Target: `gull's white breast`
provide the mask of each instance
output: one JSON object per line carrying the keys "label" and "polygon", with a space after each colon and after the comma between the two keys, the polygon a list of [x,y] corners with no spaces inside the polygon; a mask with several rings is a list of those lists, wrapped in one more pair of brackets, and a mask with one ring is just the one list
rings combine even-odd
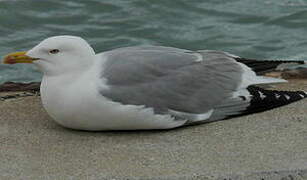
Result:
{"label": "gull's white breast", "polygon": [[166,129],[180,126],[186,122],[184,121],[176,121],[169,115],[160,115],[154,114],[152,108],[144,108],[144,106],[124,105],[118,102],[114,102],[99,94],[99,88],[108,88],[101,76],[100,78],[103,65],[101,63],[104,61],[99,61],[89,70],[81,74],[79,73],[68,75],[50,76],[44,76],[42,81],[41,90],[41,96],[43,105],[48,113],[56,122],[65,127],[76,129],[89,130],[123,130],[146,129]]}

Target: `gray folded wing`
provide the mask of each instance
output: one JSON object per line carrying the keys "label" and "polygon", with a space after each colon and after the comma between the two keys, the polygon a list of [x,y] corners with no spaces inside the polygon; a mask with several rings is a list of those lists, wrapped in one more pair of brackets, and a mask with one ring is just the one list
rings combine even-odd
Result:
{"label": "gray folded wing", "polygon": [[241,68],[230,56],[221,54],[210,56],[210,52],[196,52],[174,48],[149,46],[151,47],[131,47],[118,49],[105,53],[106,61],[101,76],[107,80],[107,85],[111,87],[108,89],[100,89],[100,93],[113,101],[119,102],[123,104],[142,105],[153,108],[156,113],[165,114],[171,110],[180,112],[198,114],[205,113],[217,106],[224,100],[231,97],[239,85],[241,80],[242,72]]}

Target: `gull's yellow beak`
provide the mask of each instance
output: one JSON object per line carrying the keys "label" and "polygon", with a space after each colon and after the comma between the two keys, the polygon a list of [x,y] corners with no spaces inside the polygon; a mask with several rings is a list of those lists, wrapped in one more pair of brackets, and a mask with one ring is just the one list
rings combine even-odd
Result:
{"label": "gull's yellow beak", "polygon": [[2,63],[7,64],[24,63],[32,63],[34,61],[40,59],[38,58],[33,58],[26,55],[26,52],[14,52],[16,53],[11,53],[5,56]]}

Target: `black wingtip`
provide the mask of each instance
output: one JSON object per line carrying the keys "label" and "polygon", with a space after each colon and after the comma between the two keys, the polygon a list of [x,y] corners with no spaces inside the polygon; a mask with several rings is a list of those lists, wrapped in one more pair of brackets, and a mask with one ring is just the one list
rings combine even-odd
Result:
{"label": "black wingtip", "polygon": [[249,86],[247,89],[251,95],[251,99],[250,104],[245,111],[241,113],[245,114],[249,114],[269,110],[278,107],[282,106],[298,101],[302,99],[307,98],[307,93],[303,91],[284,91],[272,90],[268,90],[255,86]]}

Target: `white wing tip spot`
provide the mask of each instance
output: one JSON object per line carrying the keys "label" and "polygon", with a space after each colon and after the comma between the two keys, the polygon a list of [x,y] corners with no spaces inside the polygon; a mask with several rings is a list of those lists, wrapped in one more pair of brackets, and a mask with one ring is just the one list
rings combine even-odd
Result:
{"label": "white wing tip spot", "polygon": [[266,97],[266,95],[263,95],[265,94],[260,91],[258,91],[261,99],[267,98]]}
{"label": "white wing tip spot", "polygon": [[278,99],[282,96],[276,93],[275,94],[276,99]]}

